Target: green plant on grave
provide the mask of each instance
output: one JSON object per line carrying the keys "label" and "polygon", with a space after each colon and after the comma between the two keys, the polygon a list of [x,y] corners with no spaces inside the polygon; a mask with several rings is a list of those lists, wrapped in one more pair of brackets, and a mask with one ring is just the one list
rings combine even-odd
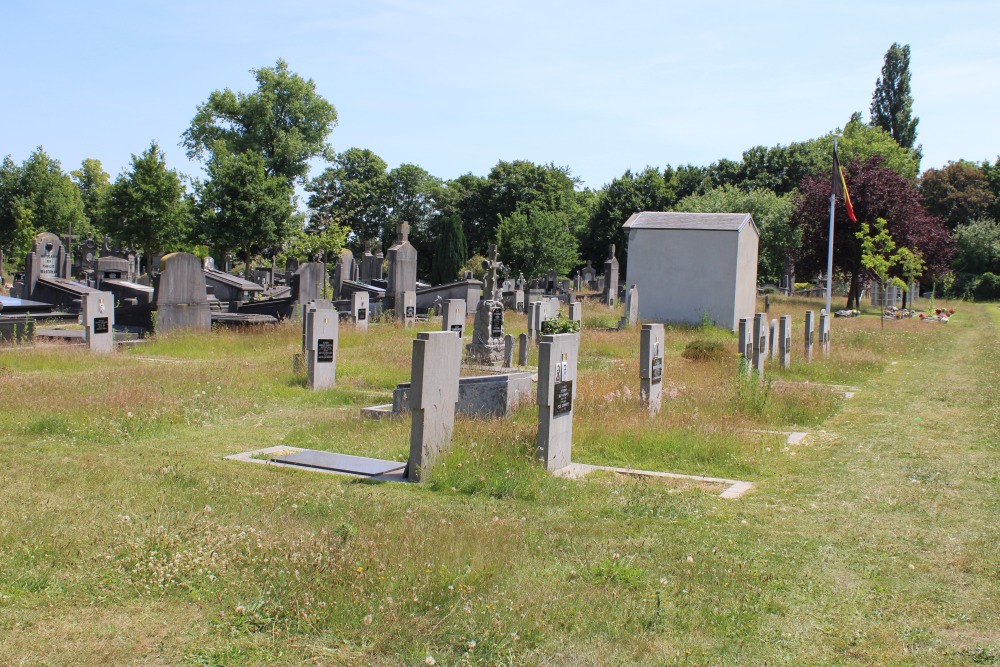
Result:
{"label": "green plant on grave", "polygon": [[543,321],[541,325],[541,333],[544,335],[549,335],[569,333],[578,333],[580,330],[580,322],[561,316],[557,318]]}
{"label": "green plant on grave", "polygon": [[772,391],[772,379],[750,367],[751,363],[748,359],[741,357],[738,365],[736,381],[736,398],[737,408],[740,412],[759,418],[764,412],[768,404]]}
{"label": "green plant on grave", "polygon": [[696,338],[688,343],[681,354],[682,357],[693,361],[723,361],[729,357],[726,346],[723,341],[703,338]]}

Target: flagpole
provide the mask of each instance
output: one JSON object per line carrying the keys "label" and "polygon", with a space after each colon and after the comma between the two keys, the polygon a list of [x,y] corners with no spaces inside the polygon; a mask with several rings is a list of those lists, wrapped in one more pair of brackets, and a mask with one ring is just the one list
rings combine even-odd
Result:
{"label": "flagpole", "polygon": [[[829,229],[827,272],[826,299],[826,311],[829,318],[831,314],[832,277],[833,263],[834,231],[834,216],[836,195],[835,194],[835,188],[831,187],[830,204]],[[834,152],[836,155],[837,141],[836,136],[834,136]]]}

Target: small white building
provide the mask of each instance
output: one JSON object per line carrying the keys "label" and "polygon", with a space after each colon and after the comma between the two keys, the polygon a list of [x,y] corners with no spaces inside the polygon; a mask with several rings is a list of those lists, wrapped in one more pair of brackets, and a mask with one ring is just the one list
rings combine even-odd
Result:
{"label": "small white building", "polygon": [[624,224],[628,238],[627,286],[637,285],[639,296],[639,317],[646,322],[672,322],[698,324],[706,314],[717,326],[737,330],[740,318],[753,318],[756,302],[759,231],[750,214],[683,213],[679,212],[644,212],[632,214]]}

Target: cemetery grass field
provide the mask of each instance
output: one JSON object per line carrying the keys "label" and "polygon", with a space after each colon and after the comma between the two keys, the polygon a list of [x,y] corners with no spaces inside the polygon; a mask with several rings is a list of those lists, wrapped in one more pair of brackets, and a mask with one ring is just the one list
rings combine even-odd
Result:
{"label": "cemetery grass field", "polygon": [[[772,298],[771,317],[794,316],[793,365],[785,371],[770,364],[764,385],[739,383],[734,334],[710,328],[670,328],[666,337],[663,413],[650,418],[638,403],[638,329],[611,331],[620,314],[597,304],[585,308],[574,429],[573,461],[751,481],[756,487],[742,499],[724,500],[713,486],[599,474],[579,482],[552,477],[533,461],[536,408],[528,404],[507,421],[457,419],[453,447],[422,485],[393,484],[222,460],[228,455],[280,444],[402,460],[408,453],[409,417],[383,422],[360,419],[359,408],[389,402],[394,385],[408,380],[413,331],[382,324],[363,334],[341,327],[336,388],[311,393],[291,366],[302,337],[296,322],[263,331],[170,336],[103,359],[66,346],[0,347],[0,665],[152,664],[213,665],[1000,665],[1000,310],[996,305],[959,303],[950,324],[890,321],[882,331],[876,315],[834,320],[831,357],[802,363],[802,314],[820,301]],[[681,352],[693,340],[722,342],[719,359],[689,360]],[[526,330],[524,315],[510,315],[508,334]],[[785,432],[808,432],[800,444],[787,445]]]}

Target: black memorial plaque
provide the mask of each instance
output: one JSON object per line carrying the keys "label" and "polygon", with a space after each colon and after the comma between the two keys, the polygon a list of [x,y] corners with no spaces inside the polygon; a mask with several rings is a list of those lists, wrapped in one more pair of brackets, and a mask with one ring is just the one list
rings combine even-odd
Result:
{"label": "black memorial plaque", "polygon": [[412,306],[406,306],[405,309],[404,314],[406,318],[415,318],[415,308]]}
{"label": "black memorial plaque", "polygon": [[457,333],[461,336],[464,332],[464,328],[462,324],[453,324],[450,326],[450,330]]}
{"label": "black memorial plaque", "polygon": [[503,309],[497,308],[492,311],[491,322],[491,337],[498,338],[503,335]]}
{"label": "black memorial plaque", "polygon": [[362,308],[357,310],[357,319],[358,321],[362,321],[366,319],[367,315],[367,313],[366,309]]}
{"label": "black memorial plaque", "polygon": [[94,318],[93,325],[93,334],[104,334],[109,333],[109,318],[105,317],[100,317],[98,318]]}
{"label": "black memorial plaque", "polygon": [[557,416],[570,413],[572,410],[572,396],[573,392],[572,388],[573,382],[570,380],[556,383],[554,387],[553,412],[553,416]]}
{"label": "black memorial plaque", "polygon": [[319,339],[317,342],[317,363],[333,363],[334,357],[334,350],[333,339]]}
{"label": "black memorial plaque", "polygon": [[663,366],[663,357],[654,357],[652,361],[651,378],[651,384],[658,384],[662,382]]}
{"label": "black memorial plaque", "polygon": [[785,338],[785,343],[784,350],[787,351],[791,349],[791,340],[790,336]]}

